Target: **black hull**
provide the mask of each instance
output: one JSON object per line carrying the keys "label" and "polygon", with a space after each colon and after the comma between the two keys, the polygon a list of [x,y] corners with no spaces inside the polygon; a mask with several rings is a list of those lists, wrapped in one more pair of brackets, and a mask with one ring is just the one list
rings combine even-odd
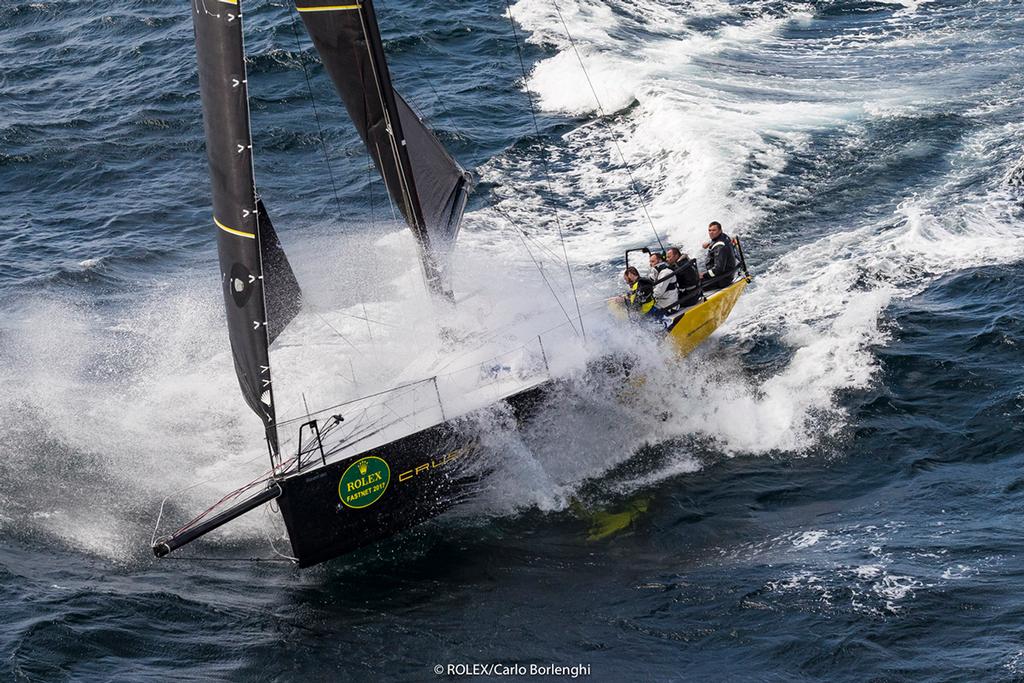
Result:
{"label": "black hull", "polygon": [[[453,420],[320,468],[279,480],[282,493],[277,500],[288,531],[293,553],[302,568],[325,561],[401,532],[438,515],[472,494],[474,486],[482,474],[478,459],[480,452],[476,435],[459,427],[467,421]],[[542,397],[545,390],[544,385],[507,398],[518,418],[523,418]]]}

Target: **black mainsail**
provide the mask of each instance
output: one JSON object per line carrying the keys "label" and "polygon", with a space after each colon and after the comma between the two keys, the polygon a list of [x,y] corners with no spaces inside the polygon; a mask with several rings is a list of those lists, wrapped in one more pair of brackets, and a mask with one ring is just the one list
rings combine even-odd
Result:
{"label": "black mainsail", "polygon": [[246,402],[263,421],[269,446],[274,456],[279,450],[269,357],[269,344],[299,310],[299,287],[263,204],[258,198],[255,189],[241,10],[237,0],[193,0],[193,14],[204,124],[210,172],[213,211],[231,349],[237,377]]}
{"label": "black mainsail", "polygon": [[445,260],[455,240],[472,183],[470,175],[449,154],[434,134],[398,93],[393,89],[372,1],[347,3],[336,0],[296,0],[296,6],[319,54],[350,116],[384,181],[392,200],[401,212],[420,244],[428,282],[435,291],[445,290],[442,272]]}

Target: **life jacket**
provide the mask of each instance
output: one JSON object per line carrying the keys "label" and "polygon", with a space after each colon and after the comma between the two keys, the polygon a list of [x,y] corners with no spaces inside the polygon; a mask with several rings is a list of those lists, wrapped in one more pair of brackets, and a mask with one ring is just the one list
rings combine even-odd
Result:
{"label": "life jacket", "polygon": [[645,315],[654,307],[655,302],[652,296],[653,287],[649,280],[641,278],[630,286],[630,292],[627,296],[627,300],[630,307]]}

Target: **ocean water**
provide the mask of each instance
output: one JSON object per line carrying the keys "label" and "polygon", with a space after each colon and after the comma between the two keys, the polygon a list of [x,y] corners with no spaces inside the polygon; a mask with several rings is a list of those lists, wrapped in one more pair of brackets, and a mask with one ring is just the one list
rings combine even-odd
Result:
{"label": "ocean water", "polygon": [[[519,430],[496,410],[490,456],[496,471],[472,501],[415,531],[303,572],[281,558],[288,542],[269,508],[163,562],[148,551],[160,503],[172,494],[172,514],[196,513],[264,465],[258,424],[239,399],[223,329],[189,3],[0,2],[0,476],[0,673],[11,680],[435,680],[435,665],[584,665],[593,680],[1024,680],[1024,473],[1024,310],[1018,286],[1024,263],[1024,5],[1010,0],[927,1],[522,0],[512,3],[377,2],[394,81],[480,180],[460,237],[455,280],[464,302],[444,320],[465,332],[464,349],[503,349],[513,322],[571,318],[575,303],[562,257],[567,253],[581,306],[588,311],[616,291],[622,251],[662,238],[696,253],[709,219],[742,237],[754,280],[728,322],[695,354],[679,364],[631,333],[593,334],[578,358],[624,342],[646,354],[651,381],[629,401],[602,379],[575,370],[541,417]],[[357,394],[421,371],[437,335],[409,244],[289,4],[255,0],[244,5],[258,187],[306,291],[307,307],[272,353],[285,406]],[[514,23],[538,118],[534,128],[509,13]]]}

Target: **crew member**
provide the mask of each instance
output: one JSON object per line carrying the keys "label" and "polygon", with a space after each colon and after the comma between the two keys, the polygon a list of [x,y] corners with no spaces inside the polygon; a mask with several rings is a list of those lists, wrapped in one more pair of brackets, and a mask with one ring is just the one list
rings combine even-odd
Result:
{"label": "crew member", "polygon": [[731,284],[736,268],[736,259],[733,249],[731,240],[722,230],[721,223],[714,221],[709,224],[708,231],[710,240],[701,245],[708,250],[706,265],[706,272],[701,275],[702,288],[706,291],[723,288]]}
{"label": "crew member", "polygon": [[655,304],[654,314],[661,314],[676,306],[678,300],[676,279],[672,269],[666,261],[661,253],[653,252],[650,256],[649,261],[651,269],[649,276],[654,284],[653,293]]}
{"label": "crew member", "polygon": [[629,266],[624,271],[623,278],[629,288],[629,293],[618,299],[624,302],[629,310],[635,311],[642,315],[646,315],[655,305],[653,297],[653,284],[650,279],[640,277],[637,267]]}
{"label": "crew member", "polygon": [[680,307],[688,307],[698,302],[701,296],[700,285],[700,275],[695,262],[676,247],[670,247],[666,253],[666,261],[673,270],[677,283],[677,294]]}

